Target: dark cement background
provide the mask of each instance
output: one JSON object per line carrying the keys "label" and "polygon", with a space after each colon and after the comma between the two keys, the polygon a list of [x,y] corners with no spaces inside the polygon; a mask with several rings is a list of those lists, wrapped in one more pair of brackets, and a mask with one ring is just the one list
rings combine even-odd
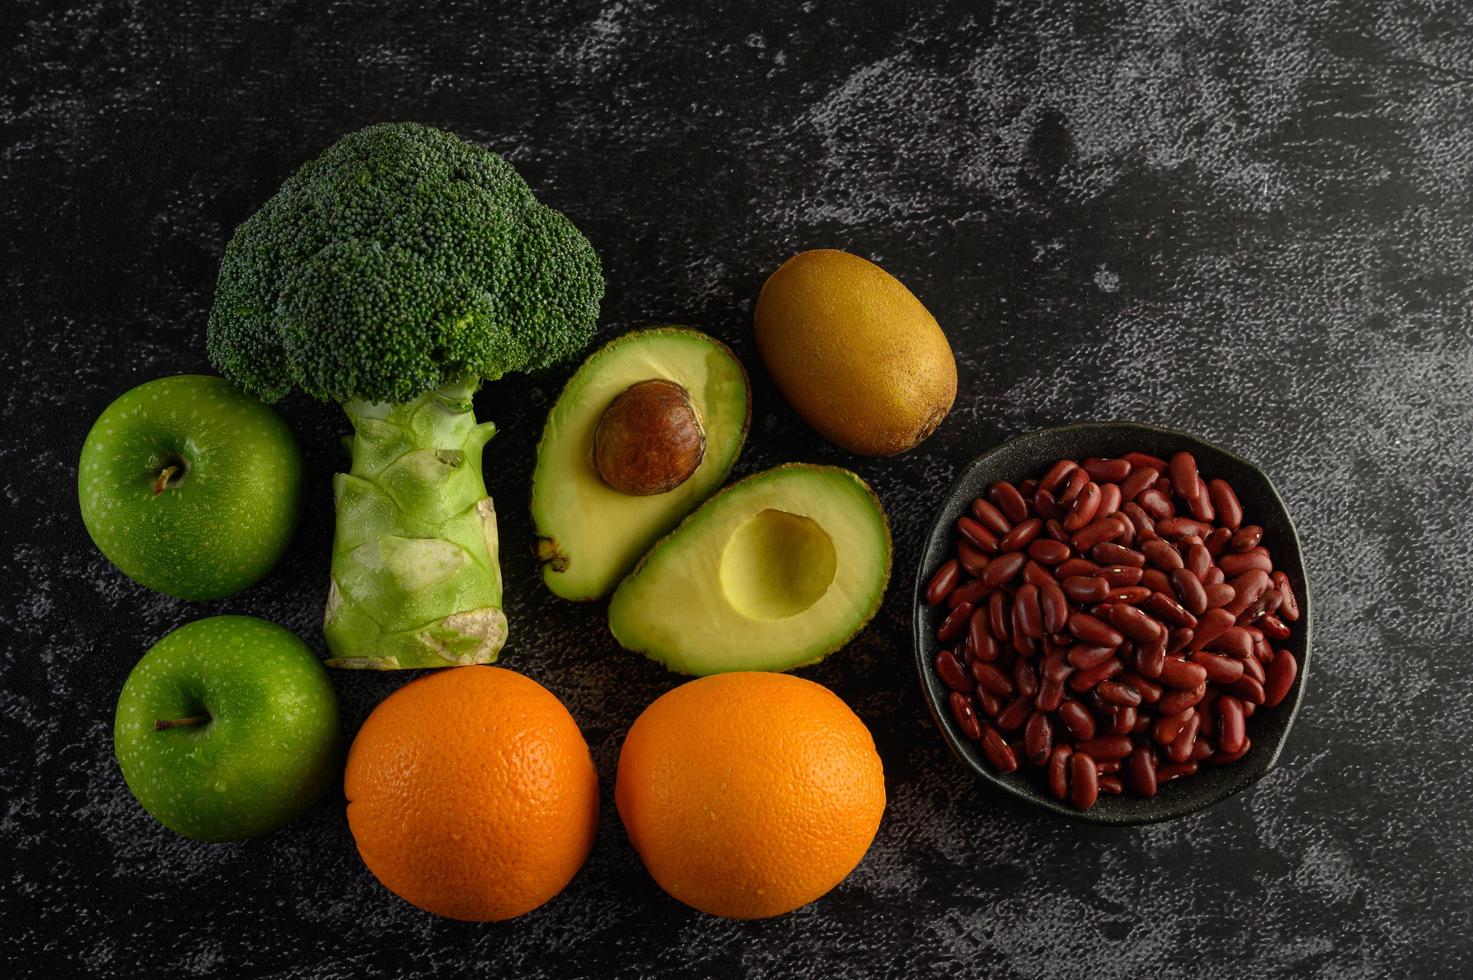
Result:
{"label": "dark cement background", "polygon": [[[1462,2],[1067,0],[930,5],[558,3],[224,4],[9,1],[0,10],[0,177],[3,595],[0,622],[0,967],[9,975],[945,976],[1134,978],[1164,976],[1453,977],[1473,973],[1469,766],[1473,427],[1473,25]],[[613,762],[626,725],[675,679],[610,641],[599,609],[555,602],[536,582],[525,494],[542,417],[561,379],[507,379],[482,392],[480,410],[500,426],[486,469],[502,520],[511,644],[504,659],[565,698],[590,741],[604,782],[605,815],[592,859],[564,894],[512,924],[473,926],[432,919],[383,892],[358,861],[337,799],[272,837],[236,846],[195,845],[158,828],[129,797],[111,755],[112,704],[131,665],[158,636],[196,616],[229,611],[265,615],[319,644],[340,412],[297,397],[282,406],[311,456],[311,512],[289,559],[261,585],[232,600],[195,606],[146,593],[112,570],[87,541],[74,504],[74,462],[88,424],[117,393],[157,375],[206,369],[202,332],[223,242],[289,171],[347,129],[400,117],[446,126],[509,155],[545,201],[571,214],[603,254],[609,281],[603,334],[662,320],[694,323],[729,342],[753,371],[757,411],[741,474],[791,458],[849,464],[874,484],[891,512],[898,567],[882,615],[847,651],[804,673],[837,689],[873,728],[892,800],[871,853],[852,877],[821,902],[774,922],[740,924],[698,916],[658,892],[629,848],[612,807]],[[1246,793],[1194,818],[1131,831],[1084,828],[1001,803],[953,763],[927,720],[910,664],[907,597],[920,535],[941,492],[967,457],[1015,433],[1071,419],[1129,417],[1195,431],[1263,464],[1289,501],[1304,538],[1319,615],[1309,696],[1279,769]],[[920,450],[892,461],[857,460],[823,443],[782,404],[753,354],[750,307],[764,275],[796,249],[840,245],[878,260],[915,290],[953,338],[964,388],[951,418]],[[336,674],[350,725],[407,678]]]}

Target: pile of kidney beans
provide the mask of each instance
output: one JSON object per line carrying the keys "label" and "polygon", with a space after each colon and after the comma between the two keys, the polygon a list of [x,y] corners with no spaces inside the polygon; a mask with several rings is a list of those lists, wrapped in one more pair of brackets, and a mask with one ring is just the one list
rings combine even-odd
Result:
{"label": "pile of kidney beans", "polygon": [[1118,458],[1056,461],[1040,479],[994,483],[957,522],[956,554],[929,581],[926,600],[948,609],[937,631],[936,672],[949,689],[952,716],[995,768],[1005,774],[1025,763],[1045,773],[1051,794],[1083,810],[1094,805],[1099,793],[1154,796],[1163,783],[1242,758],[1252,746],[1244,724],[1258,707],[1277,707],[1293,685],[1299,667],[1291,652],[1271,645],[1287,639],[1300,611],[1288,578],[1274,567],[1259,526],[1243,523],[1243,510],[1230,484],[1220,479],[1203,480],[1190,453],[1177,453],[1170,462],[1135,451]]}

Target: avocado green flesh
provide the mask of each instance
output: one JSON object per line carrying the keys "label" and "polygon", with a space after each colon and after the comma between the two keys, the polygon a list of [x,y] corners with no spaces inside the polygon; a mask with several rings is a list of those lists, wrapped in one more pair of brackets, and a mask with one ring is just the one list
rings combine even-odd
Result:
{"label": "avocado green flesh", "polygon": [[[544,581],[555,594],[568,599],[591,600],[607,595],[650,547],[720,486],[730,471],[744,443],[750,416],[750,393],[745,370],[724,345],[697,331],[671,327],[638,331],[613,340],[590,357],[570,379],[548,417],[538,451],[531,500],[532,515],[537,526]],[[700,465],[686,481],[667,493],[649,496],[629,496],[609,488],[594,467],[592,445],[598,422],[610,402],[630,385],[657,377],[685,386],[706,432],[706,452]]]}
{"label": "avocado green flesh", "polygon": [[676,672],[699,675],[738,670],[784,670],[813,663],[841,647],[873,617],[883,597],[891,566],[891,542],[884,510],[865,483],[849,471],[834,467],[789,464],[749,477],[716,495],[661,541],[619,586],[610,602],[609,621],[614,636],[625,648],[642,652]]}

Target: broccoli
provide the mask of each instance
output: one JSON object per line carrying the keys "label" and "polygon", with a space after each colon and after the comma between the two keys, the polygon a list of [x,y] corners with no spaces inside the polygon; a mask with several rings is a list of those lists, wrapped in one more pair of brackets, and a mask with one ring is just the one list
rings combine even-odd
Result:
{"label": "broccoli", "polygon": [[324,632],[333,666],[386,669],[494,662],[506,639],[495,514],[482,477],[482,449],[495,427],[475,420],[471,398],[482,380],[553,366],[579,352],[592,337],[605,282],[593,247],[564,216],[539,204],[517,171],[498,155],[431,127],[402,123],[375,125],[344,137],[285,181],[277,194],[237,229],[222,259],[208,330],[209,359],[226,378],[270,403],[297,388],[316,398],[341,402],[353,426],[350,470],[335,476],[337,521]]}

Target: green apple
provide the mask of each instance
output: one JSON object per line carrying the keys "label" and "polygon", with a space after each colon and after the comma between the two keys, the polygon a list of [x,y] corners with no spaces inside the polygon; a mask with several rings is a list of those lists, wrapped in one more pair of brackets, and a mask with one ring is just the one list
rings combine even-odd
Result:
{"label": "green apple", "polygon": [[117,706],[114,731],[115,752],[127,784],[145,810],[174,832],[202,841],[234,841],[270,832],[299,815],[341,778],[341,738],[336,698],[324,665],[294,633],[266,621],[248,616],[218,616],[192,622],[170,633],[152,647],[129,674]]}
{"label": "green apple", "polygon": [[301,496],[303,463],[295,439],[276,411],[217,376],[183,375],[157,379],[134,388],[111,403],[91,428],[82,450],[78,474],[78,494],[85,527],[102,553],[127,576],[150,588],[185,600],[215,599],[236,593],[262,578],[282,556],[295,529]]}

